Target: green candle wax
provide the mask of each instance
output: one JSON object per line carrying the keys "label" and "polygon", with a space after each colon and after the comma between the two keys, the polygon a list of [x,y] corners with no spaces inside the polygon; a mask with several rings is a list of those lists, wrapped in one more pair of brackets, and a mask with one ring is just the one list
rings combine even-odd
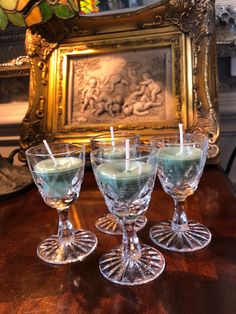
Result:
{"label": "green candle wax", "polygon": [[141,161],[129,161],[129,170],[125,172],[125,161],[112,161],[114,162],[105,163],[98,166],[97,171],[97,175],[102,185],[105,192],[118,199],[122,199],[123,201],[127,201],[131,199],[139,193],[148,181],[150,177],[154,174],[154,170],[151,165]]}
{"label": "green candle wax", "polygon": [[125,158],[125,148],[121,147],[107,147],[102,150],[102,154],[103,158],[112,159],[121,159]]}
{"label": "green candle wax", "polygon": [[61,157],[56,159],[56,166],[51,158],[43,160],[37,163],[34,168],[34,173],[36,180],[40,179],[40,183],[42,187],[44,193],[50,197],[59,199],[64,197],[67,193],[72,184],[72,181],[78,171],[82,166],[82,162],[81,159],[74,157]]}
{"label": "green candle wax", "polygon": [[190,180],[194,178],[197,174],[199,172],[202,154],[204,152],[200,148],[189,146],[184,146],[182,153],[179,146],[175,146],[173,147],[166,147],[158,149],[158,155],[159,165],[162,171],[164,176],[175,185],[178,181],[180,184],[182,180]]}

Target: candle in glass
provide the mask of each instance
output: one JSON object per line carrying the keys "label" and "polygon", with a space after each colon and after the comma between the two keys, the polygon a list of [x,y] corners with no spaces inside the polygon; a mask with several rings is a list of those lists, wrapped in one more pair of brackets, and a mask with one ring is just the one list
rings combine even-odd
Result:
{"label": "candle in glass", "polygon": [[174,135],[156,137],[151,139],[152,146],[158,148],[157,157],[158,168],[157,172],[159,179],[165,192],[169,193],[174,201],[175,206],[172,221],[167,221],[161,222],[152,227],[150,231],[151,239],[159,246],[173,251],[188,252],[198,250],[206,246],[211,241],[211,232],[203,225],[195,221],[188,220],[184,209],[184,202],[186,198],[194,193],[198,186],[199,181],[201,177],[207,156],[208,140],[206,136],[202,134],[192,134],[188,133],[183,136],[185,140],[181,143],[178,136]]}
{"label": "candle in glass", "polygon": [[[121,161],[113,161],[99,165],[97,169],[97,176],[99,177],[99,181],[103,185],[103,189],[112,188],[114,194],[117,200],[121,199],[122,201],[127,202],[134,197],[140,193],[140,188],[142,188],[148,180],[154,170],[150,164],[140,161],[130,161],[129,140],[125,140],[125,161],[123,157]],[[120,216],[120,207],[117,211],[114,207],[113,209],[115,215]]]}
{"label": "candle in glass", "polygon": [[[52,159],[47,159],[39,161],[35,166],[32,174],[35,180],[40,179],[42,184],[38,186],[41,191],[43,196],[49,196],[53,199],[58,198],[60,199],[64,197],[69,189],[72,181],[75,175],[78,175],[79,172],[83,172],[83,165],[81,160],[75,157],[60,157],[56,159],[56,166]],[[53,207],[53,202],[50,202],[50,206]],[[58,205],[57,203],[56,209]],[[65,205],[68,206],[68,204]]]}
{"label": "candle in glass", "polygon": [[[139,194],[142,188],[148,180],[154,169],[148,164],[146,164],[140,161],[138,162],[133,161],[129,163],[129,171],[126,170],[126,161],[112,161],[112,162],[101,164],[97,169],[97,175],[101,184],[105,190],[112,188],[113,194],[117,201],[127,202],[134,197]],[[123,216],[122,211],[120,207],[112,207],[112,213],[116,215],[120,218],[124,217]],[[140,208],[136,207],[134,212],[132,210],[132,216],[129,212],[129,219],[135,215],[135,219],[137,215],[136,211],[138,211],[139,215],[144,213],[144,211],[140,205]],[[126,214],[126,219],[128,217]]]}
{"label": "candle in glass", "polygon": [[174,147],[164,147],[159,149],[158,155],[162,160],[162,164],[163,170],[165,174],[169,181],[173,184],[181,187],[184,183],[186,177],[190,182],[191,178],[191,172],[194,177],[195,173],[193,168],[200,167],[202,153],[203,153],[201,149],[197,147],[193,147],[192,145],[185,145],[182,149],[178,145],[178,147],[172,146]]}
{"label": "candle in glass", "polygon": [[162,272],[165,266],[165,261],[161,253],[150,246],[140,244],[135,228],[135,222],[139,216],[143,214],[147,209],[149,204],[154,184],[156,171],[156,162],[155,153],[150,146],[142,145],[135,147],[135,152],[131,158],[127,160],[129,154],[126,154],[126,158],[116,160],[108,159],[103,157],[102,148],[91,152],[91,160],[95,176],[100,189],[110,212],[118,217],[123,222],[123,235],[122,246],[114,249],[102,257],[99,264],[101,273],[110,281],[123,285],[139,285],[150,281],[158,277]]}
{"label": "candle in glass", "polygon": [[[106,133],[90,138],[91,148],[92,152],[93,151],[99,148],[104,148],[101,150],[102,158],[112,159],[111,160],[125,159],[125,140],[129,139],[130,154],[133,156],[134,148],[139,142],[139,135],[130,132],[118,131],[114,131],[112,127],[110,128],[111,132],[110,133]],[[120,235],[123,233],[122,226],[119,219],[115,216],[110,213],[108,213],[97,220],[95,224],[98,230],[107,234],[116,235]],[[135,223],[136,232],[141,229],[145,226],[147,221],[146,217],[143,215],[139,216]]]}
{"label": "candle in glass", "polygon": [[[93,150],[98,148],[107,146],[111,144],[112,147],[106,147],[103,151],[103,157],[106,157],[112,159],[116,159],[123,158],[125,155],[125,151],[124,147],[122,147],[116,148],[118,139],[120,144],[126,140],[124,139],[132,139],[134,134],[130,133],[122,133],[121,137],[119,132],[118,134],[117,132],[115,137],[114,129],[111,125],[110,128],[110,135],[108,138],[106,134],[104,137],[104,134],[93,138],[92,137],[91,142],[92,148]],[[134,143],[136,143],[136,135],[134,136],[135,140]]]}
{"label": "candle in glass", "polygon": [[30,170],[41,195],[48,206],[57,209],[59,221],[58,226],[58,231],[57,235],[53,235],[41,242],[37,249],[38,256],[44,261],[51,264],[58,265],[81,261],[94,251],[97,245],[97,239],[95,235],[88,231],[80,229],[75,230],[72,225],[68,216],[69,206],[78,198],[84,173],[85,150],[84,145],[63,143],[50,144],[50,148],[45,145],[41,145],[33,147],[26,151],[26,156]]}

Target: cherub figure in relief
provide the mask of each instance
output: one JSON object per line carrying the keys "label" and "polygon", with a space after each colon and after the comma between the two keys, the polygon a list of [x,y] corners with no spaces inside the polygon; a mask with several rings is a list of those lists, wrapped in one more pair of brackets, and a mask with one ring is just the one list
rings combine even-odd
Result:
{"label": "cherub figure in relief", "polygon": [[103,92],[99,95],[98,100],[96,106],[97,107],[93,109],[92,112],[95,116],[98,116],[107,111],[109,111],[109,108],[112,104],[112,97],[111,97],[105,92]]}
{"label": "cherub figure in relief", "polygon": [[123,112],[125,116],[129,116],[133,114],[138,116],[142,116],[147,115],[150,113],[149,110],[150,109],[154,107],[158,107],[162,106],[162,102],[157,102],[155,103],[151,101],[149,101],[145,94],[140,99],[135,102],[131,103],[125,104],[123,108]]}
{"label": "cherub figure in relief", "polygon": [[153,79],[151,74],[148,72],[144,72],[142,76],[143,77],[143,81],[140,82],[140,91],[144,93],[143,94],[145,93],[145,89],[146,87],[149,91],[151,97],[151,101],[155,103],[158,97],[158,95],[161,91],[161,88],[159,84]]}
{"label": "cherub figure in relief", "polygon": [[93,78],[91,78],[88,83],[88,86],[83,90],[82,95],[82,100],[81,98],[82,103],[81,112],[84,112],[90,105],[91,109],[94,109],[99,95],[99,91],[97,79]]}
{"label": "cherub figure in relief", "polygon": [[123,100],[121,96],[117,96],[113,97],[113,98],[106,93],[104,92],[102,92],[99,97],[96,105],[96,109],[93,110],[92,113],[97,116],[101,115],[101,114],[106,112],[112,117],[116,117],[114,116],[119,115],[122,111]]}
{"label": "cherub figure in relief", "polygon": [[109,107],[108,109],[108,113],[109,113],[111,117],[114,117],[121,114],[123,105],[123,97],[118,95],[113,98],[112,103]]}

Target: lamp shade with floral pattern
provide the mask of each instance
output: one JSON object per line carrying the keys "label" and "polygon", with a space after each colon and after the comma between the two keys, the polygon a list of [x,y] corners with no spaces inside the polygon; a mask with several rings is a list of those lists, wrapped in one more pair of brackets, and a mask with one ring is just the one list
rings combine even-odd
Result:
{"label": "lamp shade with floral pattern", "polygon": [[67,19],[72,17],[78,13],[80,5],[79,4],[80,1],[74,0],[16,0],[0,0],[0,30],[5,30],[9,22],[17,26],[24,26],[28,27],[32,25],[42,23],[47,21],[54,15],[61,19]]}

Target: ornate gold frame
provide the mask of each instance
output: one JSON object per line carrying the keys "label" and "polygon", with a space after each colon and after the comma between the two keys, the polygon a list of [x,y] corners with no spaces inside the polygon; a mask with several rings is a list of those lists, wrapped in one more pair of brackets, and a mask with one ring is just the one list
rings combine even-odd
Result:
{"label": "ornate gold frame", "polygon": [[184,124],[184,128],[192,131],[199,130],[207,134],[210,140],[209,159],[217,157],[219,150],[217,143],[219,133],[217,99],[217,88],[215,37],[214,1],[206,1],[200,0],[196,2],[186,1],[165,1],[131,12],[108,15],[79,16],[68,20],[51,19],[47,24],[38,25],[27,32],[26,43],[26,48],[31,64],[29,109],[22,123],[21,150],[20,158],[24,160],[24,150],[31,146],[41,142],[43,138],[54,141],[79,141],[88,144],[90,137],[108,129],[108,124],[102,125],[68,126],[65,121],[66,111],[67,72],[67,59],[69,55],[85,55],[102,54],[108,52],[142,50],[169,44],[172,50],[172,75],[175,117],[171,123],[164,124],[157,121],[150,124],[144,122],[138,125],[117,123],[117,128],[126,130],[137,129],[143,140],[159,133],[176,132],[180,119]]}

